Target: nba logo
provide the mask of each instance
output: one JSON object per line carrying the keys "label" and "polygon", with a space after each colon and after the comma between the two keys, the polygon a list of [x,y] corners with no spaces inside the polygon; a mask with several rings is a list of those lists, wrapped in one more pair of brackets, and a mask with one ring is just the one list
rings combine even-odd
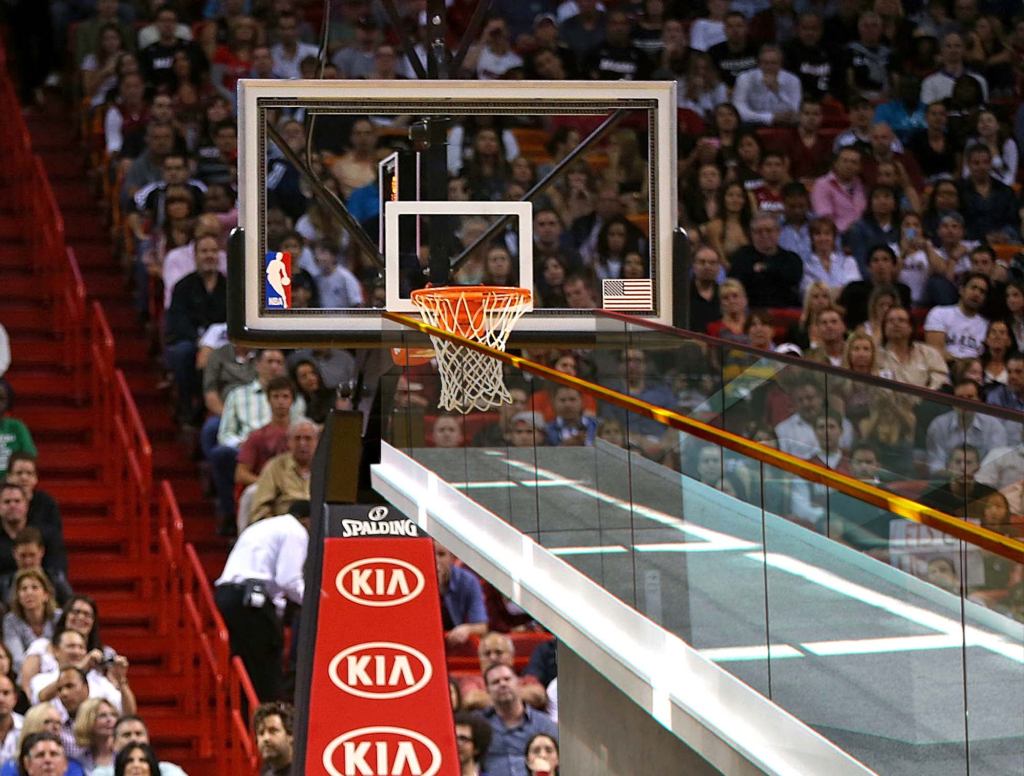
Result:
{"label": "nba logo", "polygon": [[291,268],[292,256],[286,252],[268,252],[266,256],[266,305],[268,309],[288,309],[291,305]]}

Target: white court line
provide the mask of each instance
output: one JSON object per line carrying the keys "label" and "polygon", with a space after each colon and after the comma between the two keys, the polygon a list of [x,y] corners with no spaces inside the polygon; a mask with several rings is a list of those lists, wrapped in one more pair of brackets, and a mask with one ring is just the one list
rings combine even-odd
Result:
{"label": "white court line", "polygon": [[819,656],[870,654],[956,648],[962,647],[962,638],[959,634],[955,635],[940,634],[904,637],[892,637],[812,642],[801,643],[800,648]]}
{"label": "white court line", "polygon": [[[745,557],[801,577],[808,581],[862,603],[884,610],[897,617],[938,632],[938,636],[853,640],[835,643],[848,645],[851,653],[867,654],[879,652],[942,648],[953,641],[983,648],[1024,665],[1024,645],[1014,643],[997,634],[983,631],[971,626],[963,627],[960,622],[845,580],[830,572],[786,555],[775,553],[748,552]],[[757,549],[759,545],[747,542],[730,535],[687,523],[679,518],[642,505],[628,502],[542,468],[504,458],[504,462],[512,468],[529,473],[548,482],[557,483],[602,502],[702,540],[693,542],[636,545],[637,552],[689,552]],[[840,645],[830,649],[829,642],[810,642],[827,654],[842,654]],[[920,646],[905,646],[915,639]],[[501,452],[493,451],[492,455],[501,456]]]}
{"label": "white court line", "polygon": [[760,545],[748,543],[737,544],[740,540],[733,536],[690,524],[679,518],[649,507],[623,500],[582,484],[577,481],[567,480],[559,474],[521,462],[505,459],[505,463],[511,467],[535,475],[538,479],[542,477],[551,482],[564,482],[568,488],[588,497],[592,498],[629,513],[634,514],[699,539],[711,545],[705,551],[714,551],[754,549]]}
{"label": "white court line", "polygon": [[774,644],[769,647],[765,645],[758,645],[742,647],[725,647],[704,649],[698,650],[702,656],[714,662],[735,662],[772,659],[800,658],[804,656],[799,650],[787,644]]}
{"label": "white court line", "polygon": [[518,487],[518,483],[506,480],[500,481],[488,481],[466,482],[450,482],[448,484],[457,489],[462,490],[490,489],[506,489]]}
{"label": "white court line", "polygon": [[634,551],[646,553],[676,553],[735,551],[756,549],[759,545],[730,537],[725,537],[720,539],[713,539],[709,541],[684,542],[646,543],[633,545]]}
{"label": "white court line", "polygon": [[607,545],[603,546],[570,546],[553,548],[547,547],[548,551],[557,556],[573,556],[593,554],[619,554],[628,552],[627,548],[621,545]]}
{"label": "white court line", "polygon": [[998,635],[982,631],[970,626],[963,628],[960,622],[902,601],[841,578],[832,573],[785,555],[776,553],[749,553],[745,557],[797,576],[818,585],[926,628],[934,630],[948,637],[966,640],[966,646],[979,646],[1019,663],[1024,663],[1024,645],[1015,644]]}

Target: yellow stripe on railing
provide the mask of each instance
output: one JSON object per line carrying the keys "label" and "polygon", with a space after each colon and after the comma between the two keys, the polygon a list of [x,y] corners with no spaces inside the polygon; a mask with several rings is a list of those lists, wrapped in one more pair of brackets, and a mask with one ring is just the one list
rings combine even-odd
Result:
{"label": "yellow stripe on railing", "polygon": [[634,413],[734,451],[804,479],[821,484],[863,502],[932,528],[1015,562],[1024,564],[1024,543],[939,511],[925,507],[907,498],[890,493],[874,486],[788,454],[756,443],[732,433],[604,387],[515,355],[501,351],[437,328],[411,317],[391,312],[384,312],[383,317],[431,336],[438,337],[481,352],[505,363],[552,381],[572,387]]}

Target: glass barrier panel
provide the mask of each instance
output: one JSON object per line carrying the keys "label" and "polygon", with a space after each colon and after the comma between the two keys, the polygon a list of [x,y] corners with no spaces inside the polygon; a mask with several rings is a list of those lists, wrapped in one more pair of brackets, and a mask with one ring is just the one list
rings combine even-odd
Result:
{"label": "glass barrier panel", "polygon": [[[947,459],[956,436],[978,451],[980,469],[978,481],[1005,491],[1014,515],[1024,515],[1024,488],[1014,486],[1024,478],[1015,474],[1024,471],[1024,452],[1020,451],[1023,423],[1010,419],[1020,415],[979,403],[971,406],[945,392],[916,390],[904,383],[869,376],[823,364],[810,364],[807,358],[798,361],[768,350],[750,349],[747,337],[724,330],[730,342],[676,329],[657,328],[634,319],[608,318],[602,321],[594,353],[609,351],[602,360],[583,353],[582,362],[600,364],[579,373],[593,383],[738,433],[754,430],[763,437],[796,414],[796,395],[811,392],[798,386],[812,382],[821,394],[819,407],[838,411],[842,417],[841,441],[848,454],[854,442],[869,441],[882,459],[881,488],[909,498],[935,490],[946,478]],[[622,351],[628,349],[650,380],[636,382],[637,368],[632,369],[633,382],[622,379],[626,368]],[[796,447],[802,435],[807,443],[817,446],[807,420],[784,431],[797,432]],[[962,397],[972,397],[971,388],[957,389]],[[966,498],[962,502],[958,515],[965,512]],[[856,352],[856,341],[848,344]]]}
{"label": "glass barrier panel", "polygon": [[[970,773],[991,776],[1022,771],[1024,759],[1021,749],[1022,723],[1024,716],[1024,566],[983,550],[970,553],[968,564],[965,641],[967,732]],[[995,670],[1004,665],[1011,665],[1011,670]]]}
{"label": "glass barrier panel", "polygon": [[879,773],[960,774],[966,772],[964,697],[965,670],[960,590],[963,583],[958,542],[910,521],[846,498],[821,485],[796,480],[794,490],[807,488],[824,507],[832,540],[789,521],[766,517],[764,555],[770,640],[778,646],[770,658],[771,699]]}
{"label": "glass barrier panel", "polygon": [[[590,385],[569,389],[518,369],[504,370],[513,403],[487,413],[439,413],[437,369],[429,363],[395,368],[383,381],[385,438],[617,596],[882,774],[1012,773],[1007,763],[1024,761],[1024,575],[1019,565],[871,504],[604,401]],[[1020,533],[1018,519],[1001,492],[977,479],[982,458],[971,444],[974,419],[940,401],[899,405],[899,393],[871,385],[868,397],[856,397],[840,379],[784,363],[737,362],[728,345],[707,355],[723,376],[718,413],[705,409],[715,424],[753,440],[806,457],[864,482],[888,484],[903,494],[991,528]],[[663,355],[653,348],[634,348],[626,331],[616,347],[595,348],[583,355],[596,372],[621,368],[622,385],[640,387],[635,375],[663,381],[665,373],[647,367]],[[1012,470],[1019,452],[1009,448],[990,459],[986,476]],[[925,423],[924,449],[933,455],[914,456],[920,423]],[[427,340],[410,333],[405,344],[422,348]]]}

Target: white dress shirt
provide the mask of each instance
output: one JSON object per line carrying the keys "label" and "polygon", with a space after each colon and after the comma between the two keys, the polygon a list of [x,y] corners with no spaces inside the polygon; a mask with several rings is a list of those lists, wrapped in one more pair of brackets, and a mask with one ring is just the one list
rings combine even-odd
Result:
{"label": "white dress shirt", "polygon": [[[775,425],[775,430],[780,450],[805,460],[809,460],[816,455],[821,455],[820,447],[812,424],[804,420],[797,412]],[[851,446],[854,440],[853,427],[845,416],[842,420],[842,430],[839,442],[839,447],[845,450]]]}
{"label": "white dress shirt", "polygon": [[929,469],[934,476],[945,471],[949,454],[955,449],[965,444],[975,447],[978,451],[980,460],[984,460],[991,449],[1007,446],[1007,432],[1003,421],[989,416],[973,413],[965,430],[959,417],[961,410],[952,410],[933,419],[929,425],[926,434],[926,445]]}
{"label": "white dress shirt", "polygon": [[23,724],[23,715],[13,712],[11,714],[13,722],[12,728],[8,732],[0,744],[0,762],[5,762],[16,757],[19,751],[18,745],[21,731]]}
{"label": "white dress shirt", "polygon": [[778,86],[776,90],[771,90],[766,86],[763,72],[758,67],[744,72],[737,76],[733,94],[733,103],[744,122],[768,125],[773,122],[775,114],[785,111],[798,112],[802,98],[802,87],[799,77],[785,70],[780,71],[777,78]]}
{"label": "white dress shirt", "polygon": [[283,597],[301,605],[304,592],[303,568],[306,558],[309,537],[306,529],[291,513],[259,520],[248,526],[240,535],[229,555],[224,570],[214,585],[242,583],[246,580],[258,580],[264,583],[268,595],[275,600]]}

